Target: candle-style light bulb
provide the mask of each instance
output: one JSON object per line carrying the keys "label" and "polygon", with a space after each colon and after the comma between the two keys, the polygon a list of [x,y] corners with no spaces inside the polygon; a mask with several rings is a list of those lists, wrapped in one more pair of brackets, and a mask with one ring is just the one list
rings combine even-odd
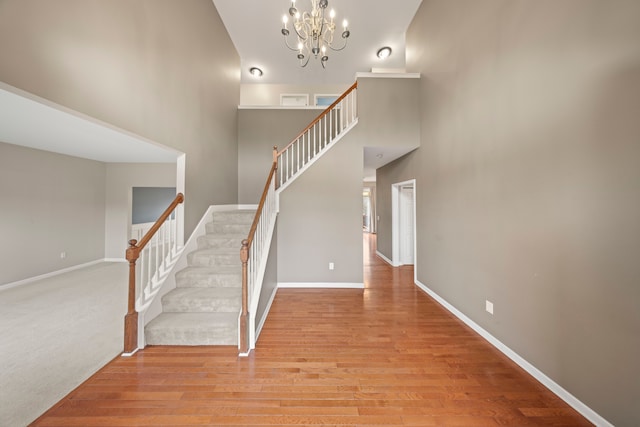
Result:
{"label": "candle-style light bulb", "polygon": [[333,21],[335,17],[336,14],[334,9],[333,8],[330,12],[330,18],[333,24]]}
{"label": "candle-style light bulb", "polygon": [[283,28],[286,28],[287,26],[288,21],[288,17],[285,15],[283,15]]}
{"label": "candle-style light bulb", "polygon": [[343,26],[344,30],[347,30],[348,25],[348,21],[345,19],[343,22]]}

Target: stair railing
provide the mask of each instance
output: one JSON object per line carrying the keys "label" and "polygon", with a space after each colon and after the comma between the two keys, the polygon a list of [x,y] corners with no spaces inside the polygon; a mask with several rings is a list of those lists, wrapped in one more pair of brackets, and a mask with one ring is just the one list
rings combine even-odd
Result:
{"label": "stair railing", "polygon": [[[178,193],[174,200],[139,242],[135,239],[129,240],[129,247],[126,251],[126,258],[129,263],[128,309],[125,318],[124,343],[124,354],[131,354],[138,349],[138,313],[150,302],[153,295],[158,288],[173,262],[179,255],[182,243],[178,237],[179,233],[178,226],[179,222],[177,206],[185,201],[182,193]],[[136,263],[140,259],[140,268],[136,271]]]}
{"label": "stair railing", "polygon": [[277,158],[278,177],[276,187],[283,189],[292,178],[301,172],[318,158],[320,153],[330,146],[332,142],[340,138],[345,131],[357,122],[357,81],[330,106],[326,109],[303,131],[278,153]]}
{"label": "stair railing", "polygon": [[258,287],[264,273],[271,235],[278,210],[278,192],[284,189],[298,175],[319,158],[321,153],[327,149],[357,123],[357,81],[281,151],[274,147],[272,166],[266,183],[247,239],[243,240],[240,255],[242,266],[242,307],[239,320],[239,351],[241,355],[248,355],[251,346],[248,320],[249,316],[249,307],[253,307],[260,295]]}
{"label": "stair railing", "polygon": [[240,255],[242,266],[242,308],[239,323],[239,350],[241,355],[247,355],[250,347],[248,321],[248,310],[259,297],[259,292],[256,292],[256,284],[260,282],[264,273],[264,261],[269,250],[270,234],[278,210],[276,192],[277,147],[273,147],[273,162],[250,230],[247,239],[243,240]]}

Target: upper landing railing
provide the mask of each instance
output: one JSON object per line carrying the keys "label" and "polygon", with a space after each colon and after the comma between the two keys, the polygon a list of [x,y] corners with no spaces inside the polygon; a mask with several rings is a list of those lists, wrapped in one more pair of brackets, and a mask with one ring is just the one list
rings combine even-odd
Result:
{"label": "upper landing railing", "polygon": [[300,173],[316,160],[322,152],[343,135],[357,120],[357,81],[330,106],[319,115],[316,119],[285,147],[277,153],[277,167],[276,186],[280,188],[285,187],[292,178]]}

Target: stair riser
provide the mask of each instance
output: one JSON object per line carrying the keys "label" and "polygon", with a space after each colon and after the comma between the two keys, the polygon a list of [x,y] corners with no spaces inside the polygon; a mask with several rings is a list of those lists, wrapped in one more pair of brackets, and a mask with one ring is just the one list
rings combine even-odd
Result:
{"label": "stair riser", "polygon": [[240,224],[231,224],[210,222],[206,224],[206,234],[232,234],[247,235],[250,229],[250,225]]}
{"label": "stair riser", "polygon": [[222,248],[227,249],[237,249],[239,254],[242,240],[247,237],[237,238],[229,238],[219,237],[216,235],[206,235],[198,237],[197,242],[199,249],[205,249],[209,248],[214,249]]}
{"label": "stair riser", "polygon": [[250,226],[254,219],[255,213],[252,212],[248,213],[233,213],[221,212],[213,213],[212,219],[214,223],[235,224],[242,224]]}
{"label": "stair riser", "polygon": [[201,267],[230,266],[236,266],[240,267],[241,263],[239,254],[203,254],[195,252],[188,254],[188,265],[192,266]]}
{"label": "stair riser", "polygon": [[215,288],[234,288],[241,287],[241,274],[204,274],[200,275],[196,274],[187,274],[176,275],[176,283],[177,287]]}
{"label": "stair riser", "polygon": [[238,299],[231,299],[217,298],[209,301],[202,301],[182,299],[178,300],[167,300],[163,299],[163,312],[170,313],[202,313],[225,312],[239,312],[241,309],[241,301]]}
{"label": "stair riser", "polygon": [[147,345],[184,345],[188,346],[207,345],[237,345],[238,341],[237,336],[237,326],[230,325],[227,327],[222,327],[210,328],[206,330],[190,330],[186,331],[182,330],[145,331],[145,339]]}

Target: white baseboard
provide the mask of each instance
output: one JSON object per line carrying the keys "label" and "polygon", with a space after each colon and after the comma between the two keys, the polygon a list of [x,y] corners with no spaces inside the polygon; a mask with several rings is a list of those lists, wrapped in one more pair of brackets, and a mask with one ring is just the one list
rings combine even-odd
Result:
{"label": "white baseboard", "polygon": [[[266,307],[263,315],[258,324],[256,328],[255,335],[255,341],[257,342],[258,339],[260,334],[261,330],[265,323],[269,312],[276,295],[278,287],[275,287],[270,297]],[[255,348],[255,344],[254,342],[254,346]]]}
{"label": "white baseboard", "polygon": [[364,289],[364,283],[353,283],[331,282],[278,282],[278,288],[319,288],[352,289]]}
{"label": "white baseboard", "polygon": [[398,267],[392,261],[383,254],[380,251],[376,250],[376,254],[382,259],[390,265],[394,267]]}
{"label": "white baseboard", "polygon": [[123,352],[121,355],[121,357],[130,357],[137,353],[140,349],[141,348],[136,348],[136,349],[129,353]]}
{"label": "white baseboard", "polygon": [[57,276],[66,273],[101,263],[107,261],[104,259],[96,260],[62,269],[36,276],[3,285],[0,286],[0,291],[6,290],[35,282],[41,280]]}
{"label": "white baseboard", "polygon": [[125,259],[127,258],[106,258],[102,261],[109,262],[118,262],[125,263],[129,262]]}
{"label": "white baseboard", "polygon": [[437,301],[441,305],[471,328],[496,348],[521,367],[551,391],[595,425],[599,427],[614,427],[613,425],[582,402],[534,366],[492,335],[421,282],[416,280],[416,285],[422,290]]}

